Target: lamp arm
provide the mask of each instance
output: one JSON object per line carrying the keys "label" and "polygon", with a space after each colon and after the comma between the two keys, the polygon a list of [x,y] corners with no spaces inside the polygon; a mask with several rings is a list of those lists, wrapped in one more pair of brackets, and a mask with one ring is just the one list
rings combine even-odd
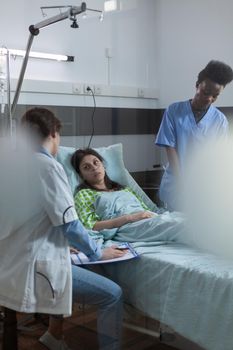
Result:
{"label": "lamp arm", "polygon": [[20,73],[18,80],[14,97],[11,108],[11,119],[12,117],[13,119],[16,108],[22,85],[26,69],[30,51],[34,37],[34,35],[32,34],[30,34],[28,40],[25,54],[21,68]]}
{"label": "lamp arm", "polygon": [[84,2],[79,6],[70,6],[70,8],[66,11],[61,13],[61,14],[51,17],[32,26],[35,29],[39,29],[45,27],[49,25],[63,20],[72,16],[74,16],[86,11],[86,3]]}
{"label": "lamp arm", "polygon": [[49,18],[34,25],[31,25],[29,28],[30,33],[27,44],[26,51],[22,65],[19,77],[17,84],[15,93],[11,109],[11,119],[12,117],[13,119],[16,108],[21,89],[26,69],[28,61],[30,51],[34,37],[35,36],[39,34],[39,29],[45,27],[49,25],[63,20],[72,16],[74,16],[86,11],[86,3],[84,2],[79,6],[72,6],[66,11],[58,15]]}

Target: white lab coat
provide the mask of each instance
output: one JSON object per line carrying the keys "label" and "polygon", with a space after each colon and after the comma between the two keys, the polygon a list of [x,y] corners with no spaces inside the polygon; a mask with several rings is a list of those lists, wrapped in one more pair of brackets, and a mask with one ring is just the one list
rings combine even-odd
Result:
{"label": "white lab coat", "polygon": [[[0,205],[3,209],[0,214],[0,305],[22,312],[36,312],[67,315],[71,314],[72,300],[72,281],[68,242],[59,226],[77,219],[77,215],[74,206],[73,198],[64,169],[54,158],[38,152],[36,162],[31,159],[17,164],[17,177],[14,173],[18,185],[13,186],[16,193],[11,192],[6,204],[1,200]],[[9,181],[2,176],[1,180],[0,197],[4,195],[12,187],[7,185],[13,177],[8,170],[4,172],[9,175]],[[25,171],[25,162],[29,166]]]}

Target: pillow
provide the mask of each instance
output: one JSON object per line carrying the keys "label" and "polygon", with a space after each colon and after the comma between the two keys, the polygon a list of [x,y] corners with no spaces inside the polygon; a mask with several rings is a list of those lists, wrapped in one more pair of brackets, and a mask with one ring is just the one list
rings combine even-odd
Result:
{"label": "pillow", "polygon": [[[104,159],[104,163],[107,173],[112,180],[120,183],[125,185],[126,179],[125,168],[122,155],[122,144],[117,144],[106,147],[94,148]],[[76,149],[72,147],[66,147],[60,146],[58,153],[56,158],[63,166],[66,173],[73,192],[74,194],[76,187],[83,181],[78,175],[73,168],[71,164],[71,158]]]}
{"label": "pillow", "polygon": [[56,158],[59,163],[61,163],[67,175],[68,180],[70,184],[72,191],[72,193],[74,193],[76,188],[80,183],[79,177],[78,175],[73,168],[71,164],[71,157],[73,153],[74,153],[76,149],[73,147],[66,147],[60,146],[58,150],[58,152]]}
{"label": "pillow", "polygon": [[[103,158],[106,171],[110,179],[117,182],[121,184],[129,187],[139,195],[147,206],[152,210],[156,210],[158,208],[156,206],[145,193],[140,187],[130,174],[125,167],[123,159],[123,149],[122,144],[116,144],[105,147],[94,148]],[[75,193],[76,188],[82,181],[82,180],[75,171],[72,166],[70,161],[72,155],[76,149],[72,147],[68,147],[60,146],[58,152],[57,157],[57,161],[61,163],[66,173],[73,193]]]}

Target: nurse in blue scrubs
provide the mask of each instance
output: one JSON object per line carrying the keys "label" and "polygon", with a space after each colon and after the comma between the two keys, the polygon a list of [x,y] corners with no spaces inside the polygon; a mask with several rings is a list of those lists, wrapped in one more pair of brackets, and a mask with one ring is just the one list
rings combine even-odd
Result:
{"label": "nurse in blue scrubs", "polygon": [[222,112],[212,105],[227,84],[231,82],[233,78],[233,72],[231,67],[222,62],[212,60],[207,65],[198,75],[196,86],[196,91],[195,95],[192,99],[185,101],[173,103],[165,111],[161,125],[155,141],[156,145],[166,148],[168,162],[160,186],[159,195],[165,206],[168,210],[180,210],[179,201],[179,184],[191,146],[199,144],[208,137],[219,137],[227,133],[228,129],[228,123],[226,118]]}

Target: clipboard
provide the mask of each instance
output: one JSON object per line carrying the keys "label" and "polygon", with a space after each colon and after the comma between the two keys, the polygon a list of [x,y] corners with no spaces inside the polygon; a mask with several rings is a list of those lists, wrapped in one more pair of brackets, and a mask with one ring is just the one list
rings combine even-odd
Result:
{"label": "clipboard", "polygon": [[137,258],[140,256],[139,255],[129,242],[122,242],[120,243],[114,243],[117,247],[119,249],[127,250],[126,254],[125,254],[121,257],[105,260],[90,261],[88,257],[82,252],[76,253],[71,253],[71,260],[72,264],[77,265],[82,265],[99,264],[112,263],[129,260],[132,259]]}

